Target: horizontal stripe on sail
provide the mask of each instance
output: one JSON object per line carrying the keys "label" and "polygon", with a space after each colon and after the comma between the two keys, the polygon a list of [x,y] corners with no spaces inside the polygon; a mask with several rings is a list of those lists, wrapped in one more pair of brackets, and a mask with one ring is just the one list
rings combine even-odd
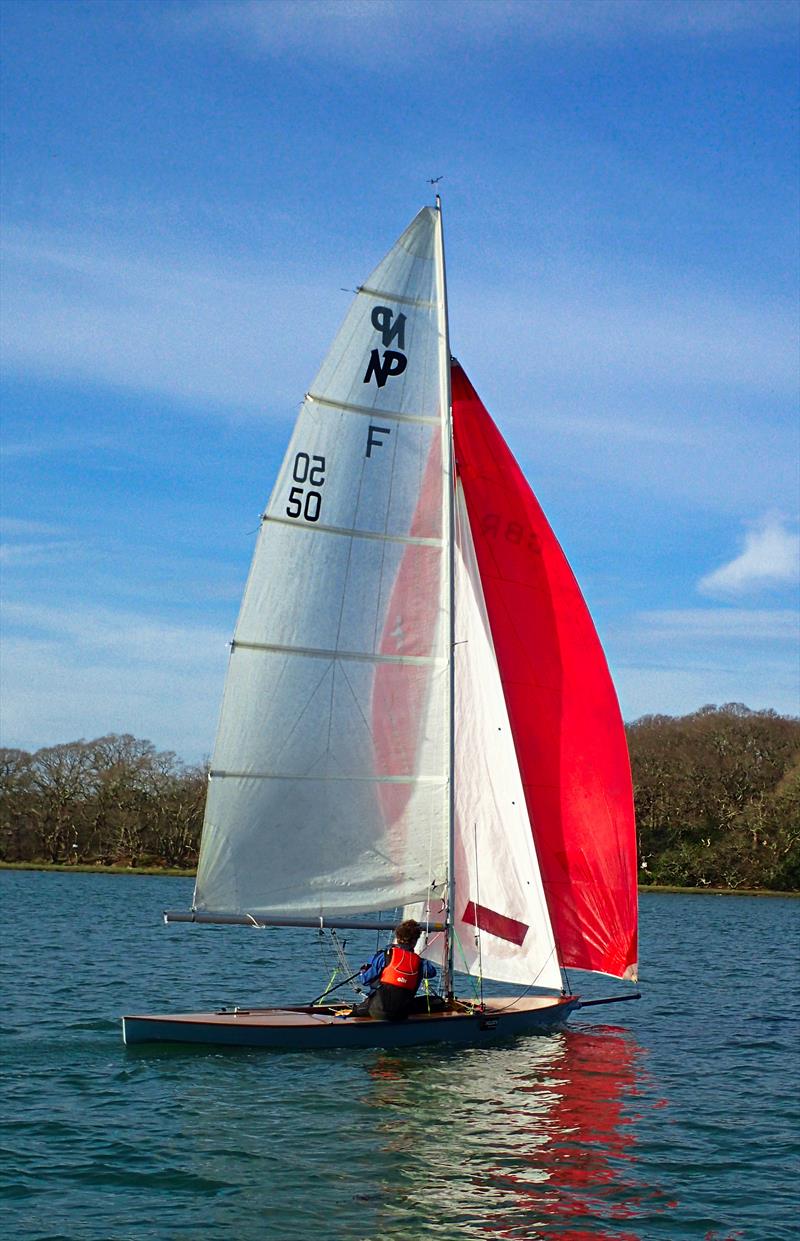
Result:
{"label": "horizontal stripe on sail", "polygon": [[239,648],[264,651],[281,654],[297,655],[330,660],[347,660],[374,663],[382,663],[406,665],[446,666],[447,662],[445,657],[373,654],[365,652],[354,652],[250,642],[245,640],[233,639],[230,644],[232,652]]}
{"label": "horizontal stripe on sail", "polygon": [[375,289],[365,285],[357,287],[357,293],[392,301],[402,304],[424,308],[435,308],[438,304],[433,301],[415,298],[383,290]]}
{"label": "horizontal stripe on sail", "polygon": [[327,526],[317,522],[309,522],[299,519],[262,514],[262,523],[271,522],[312,531],[335,535],[411,545],[428,546],[436,548],[443,548],[443,541],[435,538],[408,536],[397,534],[391,534],[352,528],[333,526]]}
{"label": "horizontal stripe on sail", "polygon": [[465,924],[470,925],[516,945],[521,946],[529,929],[528,925],[517,920],[501,914],[475,902],[471,901],[467,905],[461,919]]}
{"label": "horizontal stripe on sail", "polygon": [[440,426],[442,421],[436,417],[404,413],[334,400],[308,392],[305,399],[315,404],[373,418],[386,418],[399,422]]}
{"label": "horizontal stripe on sail", "polygon": [[216,770],[209,770],[209,778],[268,780],[315,781],[328,783],[332,781],[364,783],[401,784],[428,784],[445,786],[447,782],[442,776],[404,775],[400,776],[378,775],[359,776],[355,775],[305,774],[292,774],[272,772],[247,772]]}

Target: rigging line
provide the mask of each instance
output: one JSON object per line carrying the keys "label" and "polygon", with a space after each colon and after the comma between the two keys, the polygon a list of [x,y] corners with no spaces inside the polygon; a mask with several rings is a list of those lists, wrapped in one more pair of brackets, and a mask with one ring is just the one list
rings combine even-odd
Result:
{"label": "rigging line", "polygon": [[[327,941],[322,926],[319,926],[317,933],[317,939],[321,952],[323,969],[327,968],[329,963],[326,958]],[[338,968],[335,964],[327,984],[321,996],[316,1000],[312,1001],[312,1005],[322,1000],[332,989],[338,972]]]}
{"label": "rigging line", "polygon": [[297,717],[292,727],[284,738],[281,744],[275,752],[275,758],[278,758],[284,751],[286,746],[291,739],[299,725],[302,719],[328,674],[333,662],[332,660],[324,669],[319,679],[312,690],[301,712]]}
{"label": "rigging line", "polygon": [[342,969],[350,973],[350,966],[346,956],[346,939],[340,942],[335,928],[331,928],[330,933],[331,941],[334,946],[339,964]]}
{"label": "rigging line", "polygon": [[[475,939],[478,955],[478,972],[480,991],[480,1002],[482,1010],[485,1006],[484,1001],[482,959],[482,949],[481,930],[479,924],[480,919],[476,916],[475,923]],[[477,821],[474,822],[475,879],[476,887],[476,903],[480,907],[479,870],[477,836]]]}
{"label": "rigging line", "polygon": [[518,1000],[524,998],[537,985],[537,981],[548,964],[551,958],[554,954],[555,948],[548,955],[533,980],[524,990],[514,997],[511,1003],[503,1008],[497,1009],[496,1012],[504,1012],[513,1007]]}
{"label": "rigging line", "polygon": [[433,831],[429,832],[429,851],[428,874],[428,886],[426,892],[426,896],[424,909],[425,927],[425,947],[427,948],[430,931],[431,911],[431,891],[433,890],[434,882],[431,877],[432,873],[432,849]]}
{"label": "rigging line", "polygon": [[475,986],[474,980],[468,964],[464,950],[459,937],[453,924],[453,929],[452,934],[454,942],[458,947],[464,966],[464,971],[470,981],[470,985],[475,993],[476,1000],[479,994]]}

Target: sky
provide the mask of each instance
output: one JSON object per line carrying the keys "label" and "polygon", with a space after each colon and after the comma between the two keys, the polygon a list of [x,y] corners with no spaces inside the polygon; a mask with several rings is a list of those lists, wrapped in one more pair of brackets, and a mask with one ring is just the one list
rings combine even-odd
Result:
{"label": "sky", "polygon": [[2,1],[2,664],[2,745],[29,749],[112,733],[132,733],[195,763],[211,753],[230,641],[259,522],[302,398],[358,286],[431,194],[430,178],[442,177],[452,347],[524,469],[577,575],[605,647],[625,718],[686,713],[713,702],[800,713],[798,539],[799,6],[787,0],[270,0]]}

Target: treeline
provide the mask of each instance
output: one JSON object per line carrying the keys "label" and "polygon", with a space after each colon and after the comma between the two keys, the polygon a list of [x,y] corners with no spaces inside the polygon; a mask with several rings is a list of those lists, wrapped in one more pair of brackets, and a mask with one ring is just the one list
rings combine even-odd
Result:
{"label": "treeline", "polygon": [[182,764],[173,752],[158,752],[151,743],[128,735],[111,735],[87,742],[83,740],[40,749],[34,753],[11,749],[0,750],[0,861],[35,861],[191,868],[196,864],[206,793],[206,770]]}
{"label": "treeline", "polygon": [[[800,720],[731,705],[705,708],[685,717],[647,716],[627,727],[635,790],[641,882],[665,885],[800,890]],[[206,791],[206,769],[184,764],[171,752],[158,752],[151,743],[123,735],[69,743],[30,752],[0,749],[0,861],[191,867],[196,864]]]}
{"label": "treeline", "polygon": [[634,781],[641,883],[697,887],[758,888],[785,891],[800,891],[800,719],[781,716],[771,711],[755,712],[740,704],[728,704],[720,708],[711,705],[685,717],[647,716],[626,727]]}

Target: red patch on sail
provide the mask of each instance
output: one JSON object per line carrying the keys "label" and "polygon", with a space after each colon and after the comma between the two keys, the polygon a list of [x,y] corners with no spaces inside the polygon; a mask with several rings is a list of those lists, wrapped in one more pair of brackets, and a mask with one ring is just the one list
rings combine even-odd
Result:
{"label": "red patch on sail", "polygon": [[470,901],[467,905],[461,919],[465,924],[474,926],[508,942],[521,946],[529,929],[528,925],[507,916],[503,915],[474,902]]}

